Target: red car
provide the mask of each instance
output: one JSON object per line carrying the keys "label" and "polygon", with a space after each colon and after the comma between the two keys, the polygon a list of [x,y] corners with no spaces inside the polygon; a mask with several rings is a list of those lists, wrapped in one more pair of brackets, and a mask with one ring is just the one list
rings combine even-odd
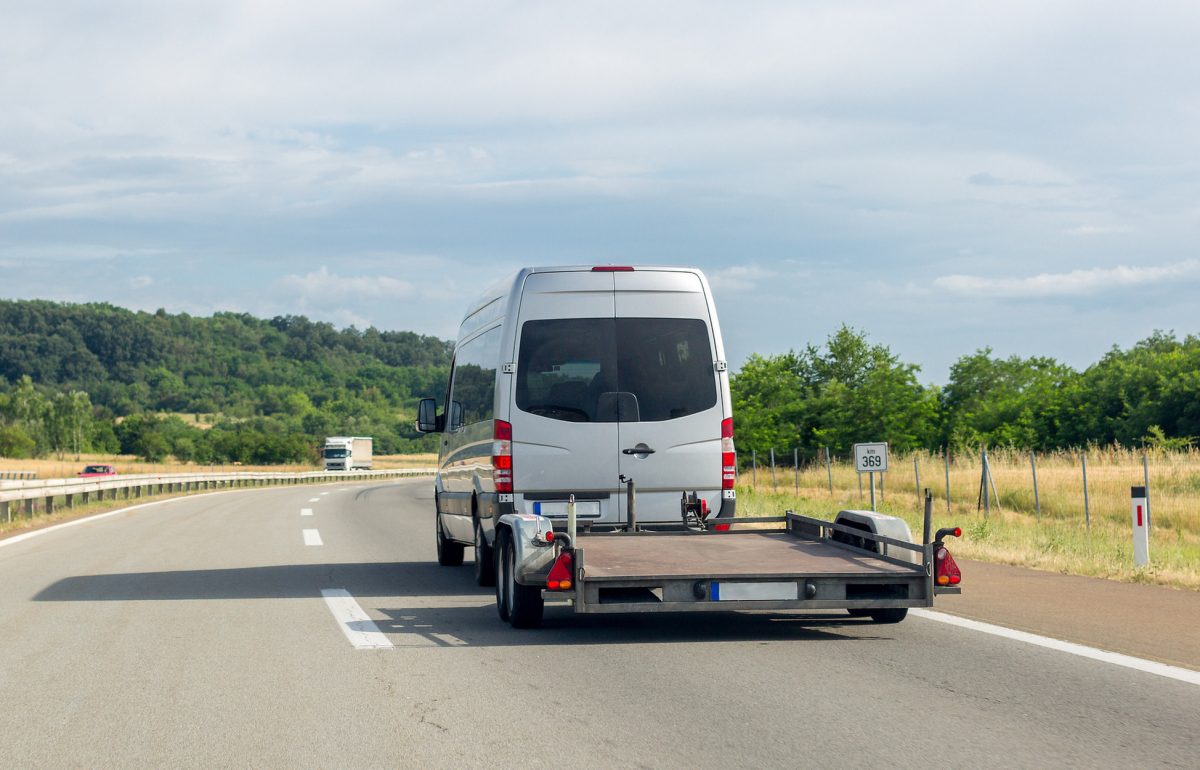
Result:
{"label": "red car", "polygon": [[118,475],[115,467],[111,465],[88,465],[78,474],[78,477],[96,477]]}

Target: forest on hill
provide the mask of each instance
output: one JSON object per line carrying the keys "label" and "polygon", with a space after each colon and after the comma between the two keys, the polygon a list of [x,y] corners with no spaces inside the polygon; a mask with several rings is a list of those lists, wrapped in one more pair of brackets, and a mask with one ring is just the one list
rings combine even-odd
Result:
{"label": "forest on hill", "polygon": [[[155,460],[171,454],[183,461],[263,463],[315,461],[317,444],[327,435],[371,435],[380,454],[433,450],[432,439],[412,430],[416,399],[444,392],[453,344],[408,332],[343,329],[295,315],[262,320],[246,314],[220,313],[204,318],[181,314],[135,312],[104,304],[71,304],[37,301],[0,301],[0,456],[22,457],[85,452],[121,452]],[[958,358],[943,386],[920,383],[920,369],[844,325],[822,344],[770,356],[752,355],[730,379],[739,453],[797,450],[811,459],[824,447],[844,455],[856,441],[889,441],[896,450],[1005,446],[1043,450],[1099,444],[1189,446],[1200,436],[1200,338],[1159,332],[1127,349],[1114,348],[1098,361],[1080,371],[1048,357],[997,357],[987,348]]]}
{"label": "forest on hill", "polygon": [[169,454],[201,462],[295,462],[313,459],[316,445],[325,435],[372,435],[379,454],[426,450],[430,441],[412,430],[414,399],[443,389],[453,343],[408,332],[342,329],[298,315],[263,320],[242,313],[218,313],[206,318],[180,314],[135,312],[105,304],[73,304],[38,301],[0,301],[0,455],[23,456],[85,451],[130,453],[156,460]]}

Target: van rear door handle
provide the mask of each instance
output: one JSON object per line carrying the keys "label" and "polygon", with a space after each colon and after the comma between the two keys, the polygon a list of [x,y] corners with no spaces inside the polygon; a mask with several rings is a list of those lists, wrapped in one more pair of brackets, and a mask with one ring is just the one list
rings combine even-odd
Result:
{"label": "van rear door handle", "polygon": [[635,455],[642,454],[647,455],[655,453],[654,449],[648,447],[643,444],[636,447],[623,449],[622,453],[626,455]]}

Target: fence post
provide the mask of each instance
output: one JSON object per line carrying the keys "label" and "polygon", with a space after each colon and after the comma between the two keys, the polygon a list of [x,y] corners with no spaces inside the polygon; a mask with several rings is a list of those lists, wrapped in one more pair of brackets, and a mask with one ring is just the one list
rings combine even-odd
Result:
{"label": "fence post", "polygon": [[798,453],[798,448],[794,448],[793,456],[795,488],[795,495],[798,496],[799,492],[799,476]]}
{"label": "fence post", "polygon": [[1085,507],[1085,521],[1087,530],[1090,532],[1090,510],[1087,477],[1086,451],[1081,451],[1080,454],[1082,468],[1084,501]]}
{"label": "fence post", "polygon": [[827,445],[824,449],[829,488],[829,492],[832,497],[833,494],[833,489],[831,469],[831,462],[829,449]]}
{"label": "fence post", "polygon": [[915,488],[919,506],[922,500],[921,493],[921,485],[919,472],[918,459],[915,453],[914,454],[913,461],[916,490]]}
{"label": "fence post", "polygon": [[1148,458],[1144,452],[1143,457],[1144,485],[1145,491],[1146,518],[1147,530],[1152,532],[1152,521],[1150,497],[1150,489],[1148,467]]}
{"label": "fence post", "polygon": [[989,474],[986,448],[981,449],[981,464],[980,495],[982,499],[982,505],[985,519],[989,519],[990,509],[990,490],[988,484],[988,478]]}
{"label": "fence post", "polygon": [[770,450],[771,475],[772,483],[772,492],[774,493],[777,489],[775,456],[773,447]]}
{"label": "fence post", "polygon": [[756,450],[752,449],[752,486],[756,487],[757,479],[757,471]]}
{"label": "fence post", "polygon": [[1029,454],[1032,476],[1034,499],[1035,497],[1035,512],[1036,516],[1040,521],[1040,502],[1036,466],[1034,450],[1030,450]]}
{"label": "fence post", "polygon": [[944,447],[945,488],[946,504],[947,513],[950,513],[951,509],[951,494],[949,468],[949,456],[948,447]]}

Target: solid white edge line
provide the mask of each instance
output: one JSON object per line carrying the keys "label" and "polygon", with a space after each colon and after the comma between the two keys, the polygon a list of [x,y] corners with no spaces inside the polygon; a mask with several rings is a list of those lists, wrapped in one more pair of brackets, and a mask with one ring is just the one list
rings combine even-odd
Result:
{"label": "solid white edge line", "polygon": [[302,508],[300,512],[300,516],[313,516],[313,509],[309,508]]}
{"label": "solid white edge line", "polygon": [[395,647],[369,617],[349,592],[344,589],[322,589],[321,593],[329,609],[345,635],[355,649],[386,649]]}
{"label": "solid white edge line", "polygon": [[304,529],[303,534],[304,544],[307,546],[322,546],[323,542],[317,529]]}
{"label": "solid white edge line", "polygon": [[[0,548],[8,546],[63,529],[111,517],[143,508],[186,500],[192,500],[213,495],[226,494],[231,490],[217,491],[176,497],[129,506],[57,524],[0,540]],[[243,492],[258,491],[267,491],[263,490],[238,490]]]}
{"label": "solid white edge line", "polygon": [[931,610],[913,609],[912,613],[919,617],[1071,654],[1078,656],[1169,678],[1200,686],[1200,672],[1144,659],[1021,631]]}

